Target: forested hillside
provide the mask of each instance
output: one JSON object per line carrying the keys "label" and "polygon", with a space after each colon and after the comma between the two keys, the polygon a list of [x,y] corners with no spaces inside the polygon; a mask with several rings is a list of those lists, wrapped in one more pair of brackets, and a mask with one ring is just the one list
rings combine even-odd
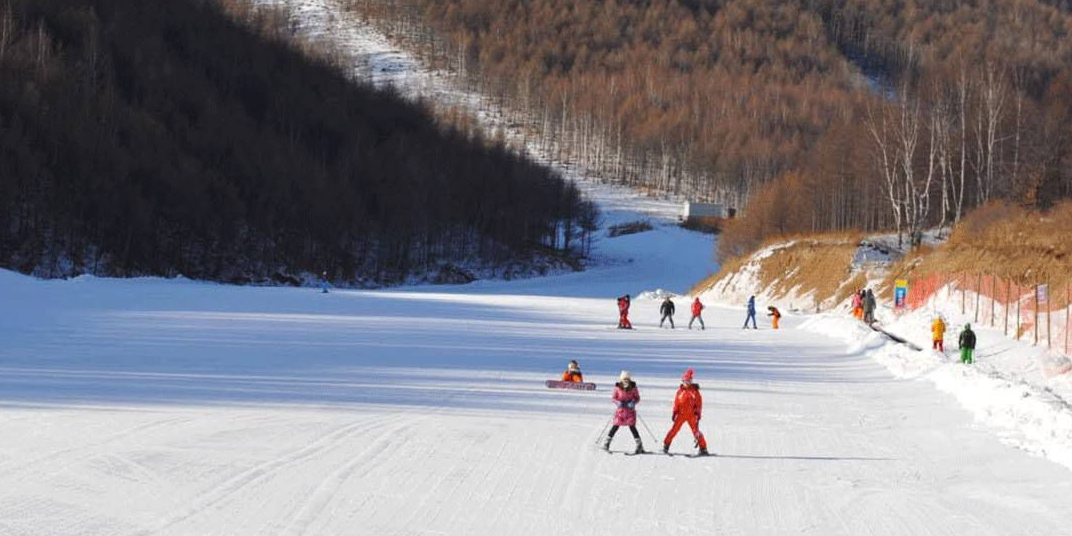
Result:
{"label": "forested hillside", "polygon": [[0,3],[0,266],[52,277],[86,272],[110,275],[174,274],[228,281],[288,281],[327,269],[332,280],[353,284],[393,283],[448,263],[493,267],[574,253],[597,216],[570,182],[500,146],[436,123],[430,112],[393,94],[349,81],[325,56],[302,53],[291,39],[288,20],[277,12],[257,10],[247,0],[84,0],[10,0]]}
{"label": "forested hillside", "polygon": [[553,131],[565,156],[615,181],[698,198],[714,198],[742,208],[742,217],[720,242],[726,254],[740,254],[774,233],[839,229],[898,229],[910,238],[922,227],[957,221],[967,210],[1001,198],[1043,207],[1072,194],[1072,19],[1067,2],[1046,0],[794,0],[354,0],[346,0],[353,10],[389,25],[393,33],[433,61],[465,73],[475,83],[524,111],[541,129]]}

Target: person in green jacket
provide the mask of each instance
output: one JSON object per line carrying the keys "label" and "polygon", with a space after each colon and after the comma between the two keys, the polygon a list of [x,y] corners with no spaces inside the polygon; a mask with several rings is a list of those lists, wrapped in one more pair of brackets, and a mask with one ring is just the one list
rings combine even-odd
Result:
{"label": "person in green jacket", "polygon": [[975,334],[971,329],[969,324],[965,324],[965,326],[959,337],[959,344],[962,363],[971,364],[974,362],[973,355],[977,340]]}

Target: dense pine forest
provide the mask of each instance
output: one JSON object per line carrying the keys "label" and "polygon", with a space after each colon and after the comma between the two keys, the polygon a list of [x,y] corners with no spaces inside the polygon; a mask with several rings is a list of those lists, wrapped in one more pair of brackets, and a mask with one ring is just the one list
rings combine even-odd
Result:
{"label": "dense pine forest", "polygon": [[896,229],[909,241],[924,227],[952,224],[970,210],[999,199],[1044,208],[1072,194],[1072,10],[1065,0],[495,0],[345,0],[352,10],[378,21],[427,59],[459,73],[484,92],[499,96],[544,133],[551,132],[562,158],[578,162],[608,180],[701,199],[718,199],[741,209],[742,218],[728,226],[720,244],[725,255],[742,254],[769,236],[785,233],[848,229]]}
{"label": "dense pine forest", "polygon": [[325,56],[298,51],[286,17],[239,0],[81,0],[6,0],[0,4],[0,266],[52,277],[90,272],[105,275],[175,275],[235,282],[295,282],[303,275],[328,271],[330,279],[348,284],[386,284],[438,270],[450,276],[455,266],[526,266],[567,262],[578,253],[597,216],[572,183],[497,144],[437,123],[429,111],[388,92],[352,82]]}

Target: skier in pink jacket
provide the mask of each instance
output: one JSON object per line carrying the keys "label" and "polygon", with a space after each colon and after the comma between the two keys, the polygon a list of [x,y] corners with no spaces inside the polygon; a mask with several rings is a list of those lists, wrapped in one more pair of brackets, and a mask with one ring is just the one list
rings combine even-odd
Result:
{"label": "skier in pink jacket", "polygon": [[640,401],[639,391],[636,385],[632,380],[631,375],[628,371],[621,371],[620,380],[616,385],[611,399],[615,401],[617,408],[614,416],[613,423],[603,444],[603,449],[609,451],[610,445],[613,438],[620,426],[628,426],[636,442],[635,454],[640,454],[645,452],[642,445],[642,441],[636,426],[637,417],[635,407]]}

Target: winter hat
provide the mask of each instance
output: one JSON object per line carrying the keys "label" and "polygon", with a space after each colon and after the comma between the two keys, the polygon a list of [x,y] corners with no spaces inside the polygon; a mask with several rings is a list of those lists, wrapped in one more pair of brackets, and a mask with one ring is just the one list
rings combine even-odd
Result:
{"label": "winter hat", "polygon": [[619,377],[619,380],[623,382],[627,380],[632,381],[631,374],[630,372],[626,370],[622,370]]}
{"label": "winter hat", "polygon": [[682,381],[692,382],[694,375],[694,369],[690,367],[686,369],[686,370],[682,376]]}
{"label": "winter hat", "polygon": [[575,370],[579,369],[579,365],[576,360],[571,360],[568,364],[568,368],[571,370]]}
{"label": "winter hat", "polygon": [[970,330],[970,323],[966,323],[964,327],[966,331],[967,330]]}

